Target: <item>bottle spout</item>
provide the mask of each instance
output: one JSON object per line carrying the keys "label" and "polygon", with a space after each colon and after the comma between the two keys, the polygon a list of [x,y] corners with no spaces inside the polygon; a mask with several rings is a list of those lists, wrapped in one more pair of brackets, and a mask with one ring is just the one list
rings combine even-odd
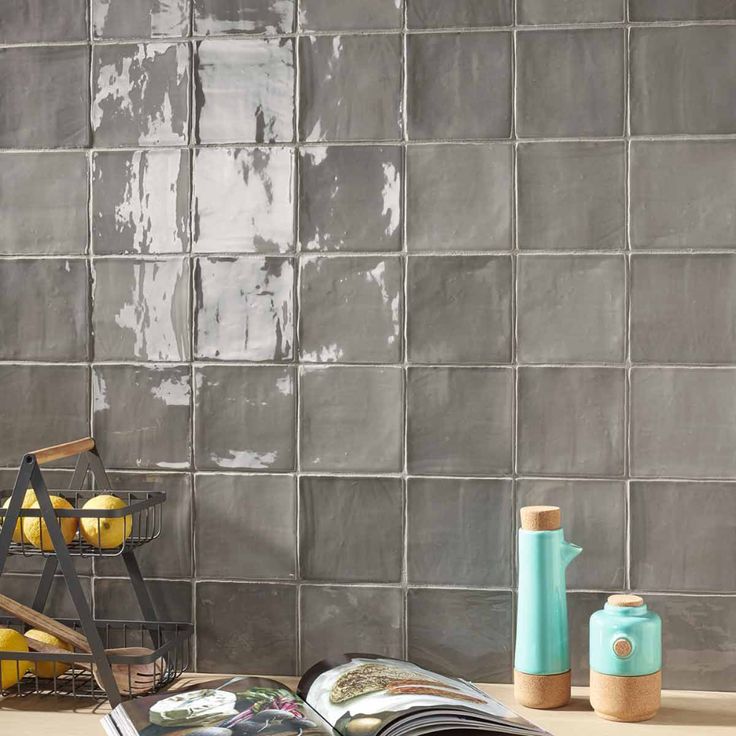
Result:
{"label": "bottle spout", "polygon": [[582,552],[582,547],[573,543],[563,540],[561,553],[564,568]]}

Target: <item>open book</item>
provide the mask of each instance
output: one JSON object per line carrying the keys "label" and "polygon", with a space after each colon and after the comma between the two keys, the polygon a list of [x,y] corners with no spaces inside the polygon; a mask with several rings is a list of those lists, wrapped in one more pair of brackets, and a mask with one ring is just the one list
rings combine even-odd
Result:
{"label": "open book", "polygon": [[487,734],[517,734],[521,736],[538,736],[548,733],[519,716],[468,682],[439,675],[407,662],[362,654],[352,654],[336,659],[323,661],[309,669],[301,679],[296,694],[277,681],[263,678],[239,677],[220,679],[175,692],[166,692],[125,702],[102,720],[108,736],[418,736],[446,731],[481,731]]}

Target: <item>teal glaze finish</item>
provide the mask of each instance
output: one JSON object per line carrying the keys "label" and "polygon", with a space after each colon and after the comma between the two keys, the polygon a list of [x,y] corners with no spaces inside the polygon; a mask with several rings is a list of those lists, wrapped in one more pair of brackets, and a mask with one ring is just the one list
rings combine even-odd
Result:
{"label": "teal glaze finish", "polygon": [[[658,614],[648,610],[646,604],[636,607],[615,607],[606,603],[603,610],[597,611],[591,616],[589,634],[590,642],[590,667],[601,674],[621,676],[638,676],[651,674],[661,670],[661,620]],[[612,646],[619,639],[628,640],[632,647],[630,656],[624,657],[617,656]]]}
{"label": "teal glaze finish", "polygon": [[519,567],[519,582],[515,660],[515,670],[529,674],[545,675],[562,673],[570,669],[565,574],[566,566],[582,551],[581,547],[565,541],[562,529],[550,531],[518,531]]}

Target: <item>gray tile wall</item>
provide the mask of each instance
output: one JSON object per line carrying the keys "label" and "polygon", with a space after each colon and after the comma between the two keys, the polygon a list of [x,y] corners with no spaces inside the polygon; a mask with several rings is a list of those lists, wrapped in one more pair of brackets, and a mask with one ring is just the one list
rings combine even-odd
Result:
{"label": "gray tile wall", "polygon": [[[736,681],[736,453],[736,3],[709,0],[415,0],[17,0],[0,10],[0,476],[7,487],[22,451],[94,432],[117,486],[169,491],[164,537],[140,553],[163,615],[196,621],[196,665],[200,670],[296,673],[327,653],[353,649],[400,655],[477,679],[509,681],[511,675],[517,510],[524,503],[560,503],[569,536],[587,551],[569,570],[572,643],[576,682],[586,680],[587,618],[612,590],[642,591],[665,619],[667,686],[732,690]],[[125,615],[120,564],[79,565],[100,615]],[[7,590],[25,600],[32,594],[34,563],[14,560]],[[61,588],[52,601],[57,612],[69,612]],[[64,468],[52,471],[55,484],[69,480]]]}

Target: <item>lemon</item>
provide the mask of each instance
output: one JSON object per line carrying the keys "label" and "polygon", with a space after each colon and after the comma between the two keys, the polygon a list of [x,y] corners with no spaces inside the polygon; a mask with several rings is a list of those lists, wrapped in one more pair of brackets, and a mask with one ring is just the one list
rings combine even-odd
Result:
{"label": "lemon", "polygon": [[[53,544],[51,540],[47,525],[44,519],[40,517],[26,517],[23,521],[22,531],[26,539],[34,546],[45,551],[53,551]],[[64,540],[68,544],[74,538],[78,527],[78,518],[58,518]],[[59,496],[51,495],[49,498],[54,509],[72,509],[73,507],[67,500]],[[40,508],[37,500],[29,508]]]}
{"label": "lemon", "polygon": [[[30,487],[26,492],[20,508],[26,509],[31,507],[36,500],[35,491]],[[23,538],[22,529],[22,523],[23,519],[19,518],[16,524],[12,537],[12,541],[20,544]],[[8,498],[3,505],[3,508],[7,509],[10,504],[10,498]]]}
{"label": "lemon", "polygon": [[[85,517],[81,518],[80,531],[84,540],[93,546],[104,549],[114,548],[121,545],[132,534],[132,514],[116,518],[99,518]],[[93,497],[84,504],[83,509],[92,510],[110,510],[124,508],[127,504],[122,500],[112,495],[104,494]]]}
{"label": "lemon", "polygon": [[[49,661],[29,662],[31,671],[35,671],[38,678],[45,679],[50,679],[61,676],[69,669],[70,665],[66,663]],[[25,636],[49,645],[69,651],[73,651],[71,645],[48,633],[35,629],[31,629],[26,632]]]}
{"label": "lemon", "polygon": [[[30,661],[20,660],[16,660],[4,659],[0,661],[0,688],[5,689],[10,688],[20,680],[31,665]],[[13,652],[28,652],[28,646],[23,636],[17,630],[5,628],[0,628],[0,651]]]}

